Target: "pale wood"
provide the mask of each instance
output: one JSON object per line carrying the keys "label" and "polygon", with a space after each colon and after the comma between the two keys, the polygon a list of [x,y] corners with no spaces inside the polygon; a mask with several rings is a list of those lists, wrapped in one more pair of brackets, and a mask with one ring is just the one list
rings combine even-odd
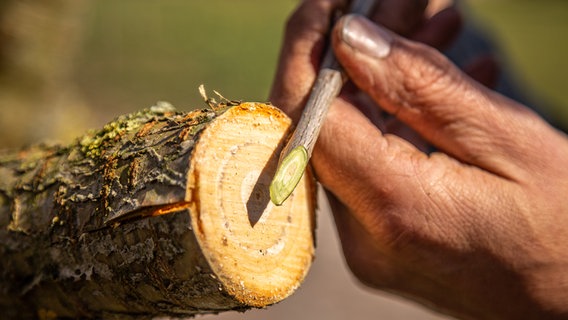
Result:
{"label": "pale wood", "polygon": [[276,207],[270,200],[268,187],[277,165],[277,156],[283,145],[283,134],[291,124],[289,118],[275,108],[259,104],[245,104],[232,108],[208,127],[196,145],[189,174],[189,201],[193,203],[191,215],[197,238],[214,272],[222,281],[227,292],[245,304],[260,307],[280,301],[293,292],[304,277],[313,257],[314,247],[312,233],[314,226],[314,188],[309,174],[300,181],[300,185],[285,205]]}
{"label": "pale wood", "polygon": [[186,114],[176,112],[166,104],[120,118],[69,146],[35,146],[16,153],[0,153],[0,306],[6,318],[63,317],[110,318],[168,316],[182,316],[266,306],[284,299],[298,287],[306,274],[314,255],[314,185],[310,174],[306,175],[288,202],[282,207],[274,207],[268,199],[268,186],[291,121],[275,107],[258,103],[236,104],[228,101],[225,105]]}

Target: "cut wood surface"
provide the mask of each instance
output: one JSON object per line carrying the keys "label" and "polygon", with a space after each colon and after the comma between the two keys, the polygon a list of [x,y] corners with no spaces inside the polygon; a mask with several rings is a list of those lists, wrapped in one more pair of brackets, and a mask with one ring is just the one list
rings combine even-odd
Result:
{"label": "cut wood surface", "polygon": [[119,118],[99,131],[90,133],[68,147],[39,145],[13,153],[0,153],[0,305],[5,318],[95,317],[100,318],[147,317],[162,315],[182,316],[268,306],[286,298],[299,286],[311,264],[314,248],[315,185],[308,171],[296,190],[283,206],[277,207],[270,202],[268,188],[291,124],[290,120],[275,107],[258,103],[244,103],[179,114],[169,104],[162,103],[150,109]]}

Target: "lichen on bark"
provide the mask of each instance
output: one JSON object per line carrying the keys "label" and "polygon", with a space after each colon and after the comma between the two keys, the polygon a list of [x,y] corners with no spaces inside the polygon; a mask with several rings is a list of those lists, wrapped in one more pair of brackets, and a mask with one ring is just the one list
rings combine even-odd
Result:
{"label": "lichen on bark", "polygon": [[166,102],[158,102],[156,105],[144,110],[126,115],[120,116],[113,121],[107,124],[100,130],[96,130],[89,133],[84,136],[78,141],[81,146],[81,151],[88,157],[97,157],[101,155],[101,147],[107,142],[127,133],[137,129],[142,125],[147,123],[153,119],[156,119],[162,116],[175,113],[175,108],[170,104]]}
{"label": "lichen on bark", "polygon": [[95,317],[172,315],[176,316],[243,308],[226,294],[203,257],[194,253],[200,251],[192,232],[187,209],[182,207],[164,216],[109,225],[109,221],[131,212],[185,201],[188,164],[195,141],[206,124],[225,111],[225,107],[180,113],[168,104],[161,103],[151,108],[118,118],[100,130],[89,133],[69,146],[36,145],[14,153],[0,152],[0,272],[0,305],[8,317],[37,317],[41,314],[54,314],[61,317]]}

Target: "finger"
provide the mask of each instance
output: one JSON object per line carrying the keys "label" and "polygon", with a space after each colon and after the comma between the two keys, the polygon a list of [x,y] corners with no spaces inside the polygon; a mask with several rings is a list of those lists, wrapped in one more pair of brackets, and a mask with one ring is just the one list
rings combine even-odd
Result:
{"label": "finger", "polygon": [[[392,260],[387,254],[388,249],[381,248],[384,244],[381,239],[377,239],[375,235],[371,235],[367,229],[356,219],[356,215],[352,212],[330,192],[327,192],[327,197],[333,216],[345,259],[350,269],[359,280],[367,285],[374,287],[390,288],[386,281],[397,279],[394,275],[398,269],[393,267]],[[365,244],[368,243],[374,243],[377,249],[372,255],[368,252],[369,248]],[[382,259],[376,259],[377,251],[383,253]],[[379,283],[374,279],[380,279],[385,281],[385,282]]]}
{"label": "finger", "polygon": [[408,35],[418,28],[424,21],[425,17],[425,11],[428,4],[428,0],[384,0],[379,2],[378,6],[375,10],[375,14],[372,16],[372,20],[401,35]]}
{"label": "finger", "polygon": [[[401,38],[361,17],[352,15],[341,20],[334,33],[334,47],[336,55],[354,83],[372,97],[385,110],[404,122],[437,147],[463,161],[503,175],[511,174],[518,170],[510,170],[504,162],[510,160],[517,165],[521,165],[526,160],[527,148],[539,148],[531,143],[532,138],[526,129],[543,123],[536,115],[520,105],[485,88],[465,75],[448,61],[444,56],[432,48]],[[511,145],[510,141],[518,141],[523,143]]]}
{"label": "finger", "polygon": [[489,88],[494,88],[497,84],[500,72],[499,66],[495,58],[492,54],[487,54],[476,58],[471,62],[465,66],[464,71],[467,74],[472,78],[485,86]]}
{"label": "finger", "polygon": [[449,7],[439,12],[426,21],[419,29],[410,36],[410,38],[416,41],[421,42],[430,46],[441,50],[446,48],[453,42],[460,32],[462,25],[462,18],[458,11],[455,7]]}
{"label": "finger", "polygon": [[[312,160],[316,175],[323,186],[337,197],[352,213],[355,219],[387,249],[396,250],[416,237],[427,236],[432,239],[462,242],[467,231],[460,226],[479,225],[472,220],[479,218],[467,215],[471,210],[463,208],[474,202],[475,197],[486,199],[485,203],[490,203],[491,194],[487,194],[490,183],[500,183],[499,179],[484,171],[466,166],[440,153],[428,156],[398,136],[382,134],[358,109],[344,100],[338,99],[331,108],[313,153]],[[479,190],[478,184],[473,182],[483,183],[482,178],[490,181],[483,190]],[[458,210],[465,214],[457,214]]]}
{"label": "finger", "polygon": [[351,87],[355,86],[349,81],[344,87],[340,96],[344,100],[353,105],[375,126],[382,132],[398,136],[411,144],[422,152],[427,153],[431,151],[432,149],[431,145],[426,141],[416,132],[400,121],[377,107],[375,102],[365,93],[357,89],[356,90]]}
{"label": "finger", "polygon": [[[413,158],[418,162],[422,163],[420,159],[427,158],[410,145],[394,136],[384,136],[364,114],[347,101],[338,98],[333,105],[329,112],[316,145],[312,158],[312,163],[319,181],[349,207],[358,212],[368,212],[367,208],[377,208],[400,199],[407,199],[410,188],[400,188],[396,187],[408,184],[408,172],[414,172],[409,167],[408,159]],[[367,216],[361,223],[365,225],[381,226],[381,220],[374,221],[372,216]],[[386,185],[384,180],[389,180]]]}
{"label": "finger", "polygon": [[397,119],[392,116],[385,124],[386,129],[384,132],[393,134],[399,137],[412,144],[416,148],[422,152],[427,153],[432,151],[432,146],[425,140],[415,131],[411,128]]}
{"label": "finger", "polygon": [[345,5],[345,0],[307,0],[302,2],[289,19],[286,25],[285,34],[278,65],[270,97],[271,102],[283,110],[296,122],[299,118],[303,105],[315,78],[321,55],[325,45],[325,37],[329,30],[332,13]]}

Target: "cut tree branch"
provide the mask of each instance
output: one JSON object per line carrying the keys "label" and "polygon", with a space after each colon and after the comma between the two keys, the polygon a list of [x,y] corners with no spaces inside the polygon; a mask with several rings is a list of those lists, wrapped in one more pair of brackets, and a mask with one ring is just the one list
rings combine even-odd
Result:
{"label": "cut tree branch", "polygon": [[284,299],[299,286],[312,261],[315,200],[313,181],[309,172],[283,207],[274,207],[269,200],[268,186],[276,168],[277,158],[291,124],[285,115],[272,106],[256,103],[245,103],[179,114],[168,104],[163,103],[150,109],[119,118],[99,131],[87,135],[68,147],[39,145],[13,153],[3,152],[0,157],[0,305],[6,318],[88,317],[93,318],[151,317],[161,315],[182,316],[266,306]]}

